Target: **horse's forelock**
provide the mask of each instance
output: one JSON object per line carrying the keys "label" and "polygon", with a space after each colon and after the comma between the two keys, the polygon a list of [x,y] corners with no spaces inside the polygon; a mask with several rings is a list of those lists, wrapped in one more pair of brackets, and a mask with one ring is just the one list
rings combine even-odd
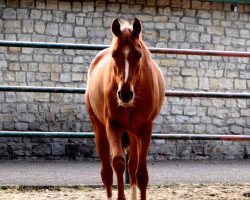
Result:
{"label": "horse's forelock", "polygon": [[[133,34],[133,26],[126,20],[120,20],[119,23],[120,21],[122,36],[120,36],[127,39],[130,41],[125,41],[129,44],[125,44],[124,46],[128,45],[128,46],[132,45],[137,51],[142,53],[143,49],[144,50],[150,55],[150,53],[148,49],[142,39],[142,35],[141,32],[138,38],[136,38],[130,39],[132,34]],[[114,50],[118,48],[120,42],[124,42],[121,38],[117,37],[113,37],[112,43],[111,44],[111,48]]]}

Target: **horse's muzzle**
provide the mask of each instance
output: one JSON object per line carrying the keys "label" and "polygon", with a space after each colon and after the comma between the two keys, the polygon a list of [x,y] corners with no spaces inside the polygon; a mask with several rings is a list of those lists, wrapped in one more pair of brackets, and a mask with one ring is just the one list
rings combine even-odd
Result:
{"label": "horse's muzzle", "polygon": [[134,92],[132,91],[121,91],[123,90],[116,92],[118,93],[118,97],[121,102],[126,104],[127,103],[131,102],[134,96]]}

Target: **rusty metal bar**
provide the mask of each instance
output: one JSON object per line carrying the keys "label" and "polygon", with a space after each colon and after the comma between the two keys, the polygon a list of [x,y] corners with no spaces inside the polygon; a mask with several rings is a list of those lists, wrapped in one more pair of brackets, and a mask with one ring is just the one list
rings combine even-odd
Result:
{"label": "rusty metal bar", "polygon": [[[213,140],[232,141],[250,141],[250,135],[230,135],[200,134],[162,134],[154,133],[153,132],[152,137],[153,140],[158,139],[163,140],[161,139],[168,140]],[[0,131],[0,137],[22,137],[43,138],[93,138],[95,137],[93,132],[55,132],[25,131]]]}
{"label": "rusty metal bar", "polygon": [[231,141],[250,141],[250,135],[219,135],[211,134],[213,135],[207,134],[153,134],[152,137],[152,139],[157,139],[174,140],[214,140]]}
{"label": "rusty metal bar", "polygon": [[[19,47],[40,48],[45,48],[62,49],[66,49],[85,50],[101,50],[110,47],[109,45],[84,44],[62,43],[37,42],[17,41],[6,41],[0,40],[0,46],[15,47]],[[152,47],[148,47],[151,52],[151,53],[164,54],[171,54],[188,55],[192,55],[213,56],[218,56],[237,57],[250,57],[250,52],[234,51],[224,51],[208,50],[186,49],[163,48]]]}
{"label": "rusty metal bar", "polygon": [[150,48],[148,49],[152,52],[150,53],[165,54],[169,54],[186,55],[193,55],[210,56],[217,56],[234,57],[250,57],[250,52],[226,51],[207,50],[187,49],[183,49],[165,48]]}
{"label": "rusty metal bar", "polygon": [[184,91],[166,91],[165,94],[165,96],[172,97],[197,97],[214,98],[233,98],[246,99],[250,98],[250,93],[243,93],[245,92],[240,93],[222,92],[206,92],[198,91],[200,92]]}
{"label": "rusty metal bar", "polygon": [[[85,88],[62,87],[50,87],[30,86],[0,86],[0,92],[28,92],[57,93],[69,93],[84,94],[86,90]],[[165,96],[172,97],[195,97],[216,98],[237,98],[246,99],[250,98],[250,93],[239,93],[219,92],[205,92],[199,91],[201,92],[185,91],[165,91]]]}

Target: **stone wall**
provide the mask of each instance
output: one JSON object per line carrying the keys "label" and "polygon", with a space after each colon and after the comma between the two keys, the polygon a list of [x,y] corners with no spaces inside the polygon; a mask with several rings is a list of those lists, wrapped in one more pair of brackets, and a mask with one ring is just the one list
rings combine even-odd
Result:
{"label": "stone wall", "polygon": [[[147,0],[80,1],[38,0],[2,0],[0,4],[0,40],[7,40],[51,42],[109,44],[111,39],[110,26],[113,19],[117,17],[130,20],[135,16],[141,20],[143,27],[143,38],[148,46],[193,49],[204,49],[250,51],[250,5],[238,5],[238,11],[234,13],[230,9],[231,4],[184,0]],[[97,51],[43,49],[8,47],[0,47],[0,85],[7,85],[50,86],[73,87],[85,87],[88,67]],[[92,127],[86,114],[83,95],[75,94],[55,94],[0,92],[0,130],[37,131],[91,131]],[[235,99],[179,98],[167,98],[164,105],[160,116],[155,120],[154,131],[162,133],[229,134],[250,134],[250,101]],[[202,56],[170,55],[152,55],[164,73],[166,84],[166,89],[171,90],[250,92],[250,70],[248,58],[237,58]],[[0,158],[76,158],[97,158],[93,140],[89,139],[41,139],[19,138],[0,138]],[[202,159],[217,158],[221,159],[246,158],[250,156],[250,147],[249,143],[213,141],[152,141],[149,159]]]}

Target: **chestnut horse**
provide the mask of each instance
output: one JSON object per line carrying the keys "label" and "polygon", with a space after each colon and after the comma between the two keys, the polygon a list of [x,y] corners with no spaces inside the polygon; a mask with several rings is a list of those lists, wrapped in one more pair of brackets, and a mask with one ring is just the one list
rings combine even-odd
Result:
{"label": "chestnut horse", "polygon": [[152,129],[152,121],[159,114],[164,98],[164,79],[161,71],[157,64],[152,60],[151,55],[141,38],[141,22],[135,17],[132,27],[127,21],[120,24],[119,19],[115,19],[112,24],[113,39],[110,47],[101,51],[93,60],[89,69],[87,86],[86,91],[86,106],[89,113],[95,134],[95,140],[101,163],[101,173],[102,181],[107,192],[108,199],[112,199],[113,169],[117,175],[118,193],[118,200],[125,200],[123,175],[125,170],[125,162],[124,153],[125,149],[129,148],[129,168],[131,192],[131,199],[136,200],[138,186],[142,200],[146,200],[146,189],[148,182],[147,159],[147,155],[151,139]]}

